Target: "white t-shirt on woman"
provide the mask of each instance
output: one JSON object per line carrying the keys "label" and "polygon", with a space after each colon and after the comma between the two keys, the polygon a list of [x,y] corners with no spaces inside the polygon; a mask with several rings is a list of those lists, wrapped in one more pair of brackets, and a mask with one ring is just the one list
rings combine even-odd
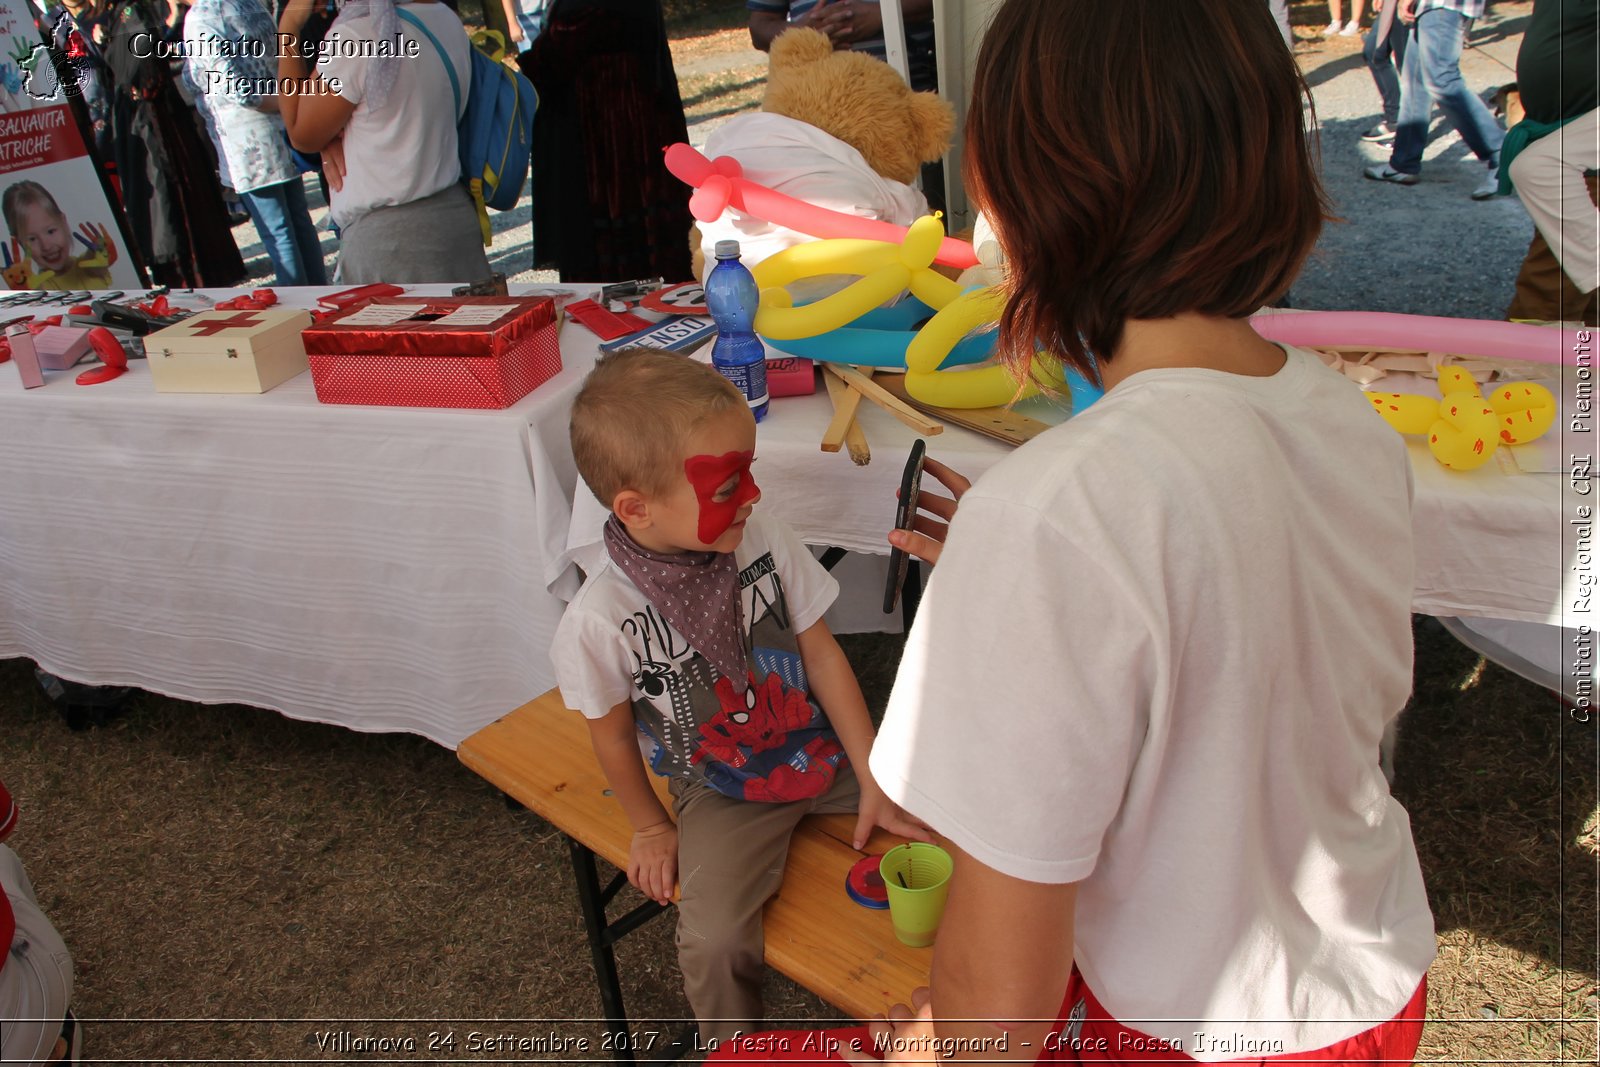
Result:
{"label": "white t-shirt on woman", "polygon": [[[339,226],[347,226],[376,207],[399,205],[430,196],[460,180],[456,113],[450,80],[436,48],[426,36],[402,19],[398,22],[402,37],[416,42],[416,55],[397,58],[394,87],[382,107],[372,109],[362,102],[370,58],[341,54],[374,37],[372,16],[342,20],[323,39],[328,50],[316,67],[324,79],[338,79],[338,94],[356,107],[343,133],[346,171],[341,190],[330,190],[330,212]],[[457,75],[463,110],[470,85],[470,44],[457,14],[443,3],[406,3],[400,7],[423,22],[448,52]]]}
{"label": "white t-shirt on woman", "polygon": [[1035,883],[1078,883],[1074,956],[1088,986],[1114,1018],[1209,1061],[1241,1056],[1235,1033],[1271,1054],[1318,1050],[1393,1017],[1410,998],[1436,952],[1432,919],[1406,814],[1391,795],[1377,763],[1380,738],[1411,692],[1413,572],[1410,469],[1404,445],[1354,386],[1293,348],[1279,373],[1259,379],[1193,368],[1135,373],[1082,415],[1039,436],[986,473],[963,498],[909,639],[870,767],[887,795],[990,868]]}

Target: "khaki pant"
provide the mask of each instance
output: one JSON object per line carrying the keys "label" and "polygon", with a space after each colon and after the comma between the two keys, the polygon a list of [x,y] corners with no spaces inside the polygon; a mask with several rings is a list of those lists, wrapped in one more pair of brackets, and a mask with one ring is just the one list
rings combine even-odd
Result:
{"label": "khaki pant", "polygon": [[671,783],[679,835],[678,877],[680,889],[676,941],[687,997],[698,1021],[701,1041],[730,1039],[736,1031],[758,1030],[763,1017],[761,986],[764,969],[763,906],[780,888],[791,834],[806,814],[852,812],[858,809],[859,787],[853,771],[845,767],[827,792],[814,799],[778,804],[734,800],[700,783]]}
{"label": "khaki pant", "polygon": [[[1600,308],[1600,292],[1583,293],[1573,282],[1554,253],[1541,230],[1536,228],[1528,251],[1516,280],[1514,298],[1507,311],[1506,318],[1545,321],[1580,321],[1588,325],[1597,325],[1597,312]],[[1588,175],[1585,179],[1592,202],[1600,203],[1600,178]]]}

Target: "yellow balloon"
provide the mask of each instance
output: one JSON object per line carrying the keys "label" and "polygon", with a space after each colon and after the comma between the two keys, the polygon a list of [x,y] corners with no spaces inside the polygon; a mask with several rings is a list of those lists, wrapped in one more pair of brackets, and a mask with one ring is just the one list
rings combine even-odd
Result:
{"label": "yellow balloon", "polygon": [[945,236],[943,225],[938,216],[921,216],[911,224],[901,245],[901,261],[909,270],[918,271],[930,268]]}
{"label": "yellow balloon", "polygon": [[1444,366],[1439,369],[1438,379],[1441,396],[1447,396],[1460,393],[1466,393],[1477,396],[1482,396],[1476,381],[1466,370],[1454,366]]}
{"label": "yellow balloon", "polygon": [[[960,292],[954,283],[930,269],[945,235],[939,218],[926,215],[912,223],[900,245],[856,239],[833,239],[799,244],[764,260],[752,271],[763,297],[754,322],[755,332],[775,340],[791,340],[817,336],[846,325],[909,288],[932,307],[941,307]],[[775,295],[776,290],[802,278],[829,274],[858,274],[860,279],[826,298],[801,307],[792,307],[792,301]]]}
{"label": "yellow balloon", "polygon": [[1399,433],[1416,435],[1428,433],[1439,417],[1439,402],[1430,397],[1410,394],[1367,392],[1367,396],[1377,412]]}
{"label": "yellow balloon", "polygon": [[886,265],[900,263],[900,246],[870,240],[841,238],[802,243],[779,252],[761,261],[751,269],[758,286],[762,290],[784,286],[801,279],[818,275],[839,274],[864,275]]}
{"label": "yellow balloon", "polygon": [[1429,431],[1430,450],[1441,464],[1455,470],[1471,470],[1488,462],[1500,443],[1500,422],[1495,410],[1476,393],[1461,392],[1447,395],[1438,404],[1438,420]]}
{"label": "yellow balloon", "polygon": [[902,293],[910,280],[906,269],[898,264],[889,264],[878,268],[845,288],[823,299],[798,307],[787,306],[789,300],[767,302],[765,295],[755,317],[754,328],[757,334],[777,340],[788,340],[812,337],[844,326]]}
{"label": "yellow balloon", "polygon": [[998,321],[1004,306],[1004,296],[997,289],[978,289],[957,296],[943,306],[923,326],[907,347],[906,364],[909,373],[931,373],[939,368],[957,343],[979,326]]}
{"label": "yellow balloon", "polygon": [[1535,382],[1511,382],[1495,386],[1487,401],[1500,419],[1499,435],[1503,443],[1515,445],[1527,443],[1540,437],[1550,429],[1557,415],[1557,402],[1551,390]]}
{"label": "yellow balloon", "polygon": [[[907,348],[906,391],[920,402],[941,407],[966,408],[999,406],[1038,393],[1041,385],[1054,389],[1064,387],[1058,362],[1042,355],[1036,360],[1033,378],[1021,389],[1003,366],[990,366],[954,371],[938,371],[957,343],[975,328],[997,320],[1004,305],[998,290],[981,290],[964,295],[959,284],[931,269],[945,235],[941,221],[932,215],[914,221],[900,245],[857,239],[832,239],[799,244],[767,258],[752,269],[762,296],[755,321],[755,333],[778,341],[814,337],[842,327],[907,290],[936,312]],[[826,298],[796,308],[785,286],[805,278],[830,274],[858,275],[858,280]]]}
{"label": "yellow balloon", "polygon": [[1035,357],[1032,379],[1019,391],[1017,382],[1004,366],[993,365],[969,369],[921,373],[908,371],[905,380],[907,393],[920,402],[938,407],[957,408],[997,407],[1038,394],[1043,386],[1058,390],[1065,387],[1058,363],[1043,354]]}

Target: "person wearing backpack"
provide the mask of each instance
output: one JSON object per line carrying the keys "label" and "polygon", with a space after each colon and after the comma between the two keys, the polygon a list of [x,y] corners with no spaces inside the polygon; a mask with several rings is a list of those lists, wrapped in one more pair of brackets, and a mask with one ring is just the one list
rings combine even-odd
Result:
{"label": "person wearing backpack", "polygon": [[[302,152],[321,152],[330,184],[330,210],[341,231],[341,252],[335,278],[339,284],[392,283],[476,283],[491,277],[477,211],[462,175],[457,124],[466,112],[473,65],[472,47],[455,12],[435,0],[398,0],[410,18],[401,18],[396,0],[360,0],[344,5],[324,40],[313,71],[309,58],[285,48],[279,58],[280,108],[292,145]],[[289,0],[278,23],[282,34],[297,35],[310,15],[315,0]]]}

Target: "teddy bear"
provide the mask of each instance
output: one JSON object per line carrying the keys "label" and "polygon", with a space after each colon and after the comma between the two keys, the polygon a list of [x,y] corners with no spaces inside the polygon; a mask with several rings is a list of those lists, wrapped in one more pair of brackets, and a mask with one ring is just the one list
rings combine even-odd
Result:
{"label": "teddy bear", "polygon": [[[798,199],[831,209],[906,226],[929,212],[926,199],[913,185],[922,164],[940,159],[949,146],[955,123],[953,107],[933,93],[912,91],[901,76],[885,62],[867,54],[835,49],[826,34],[809,28],[791,28],[772,41],[766,90],[761,111],[734,117],[710,134],[703,151],[706,157],[730,156],[738,161],[746,178]],[[714,222],[700,224],[691,235],[696,278],[703,279],[717,240],[738,239],[746,267],[812,236],[729,210]]]}

